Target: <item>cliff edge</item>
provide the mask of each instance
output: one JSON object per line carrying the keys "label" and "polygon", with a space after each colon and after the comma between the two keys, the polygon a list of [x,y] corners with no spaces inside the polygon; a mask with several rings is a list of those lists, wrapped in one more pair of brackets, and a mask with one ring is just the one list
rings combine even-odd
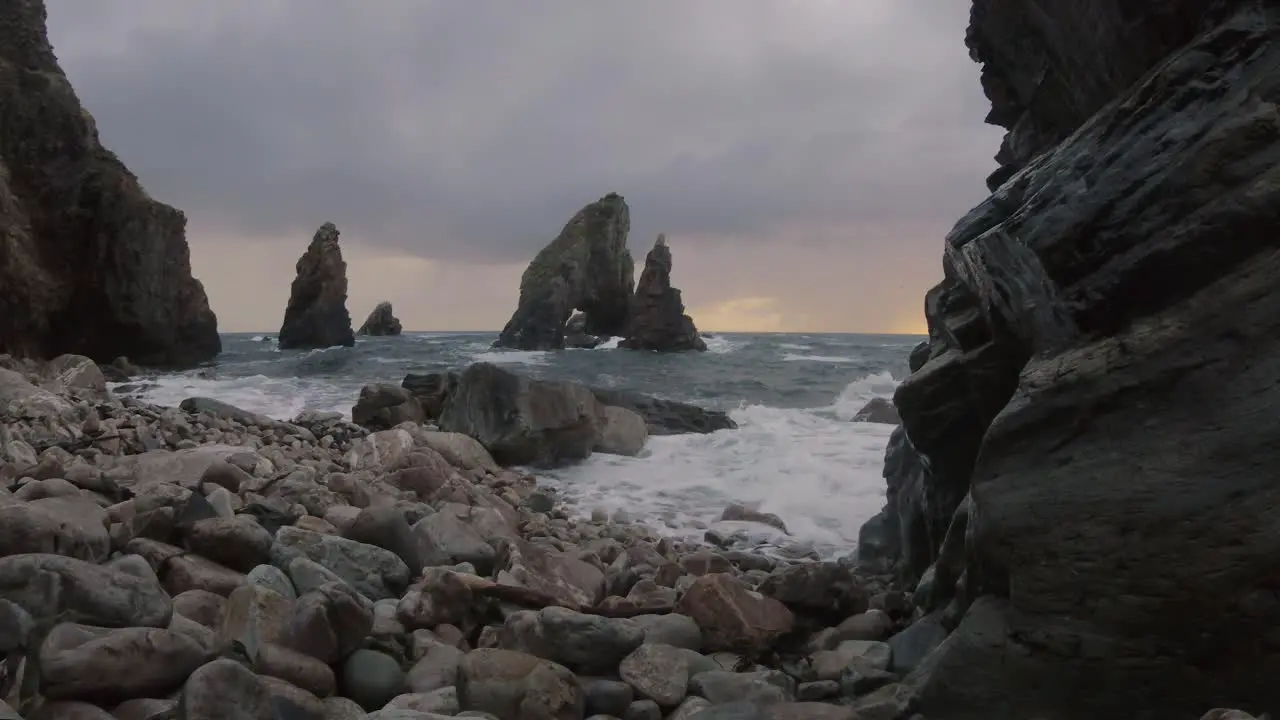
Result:
{"label": "cliff edge", "polygon": [[213,358],[222,350],[215,318],[202,285],[192,277],[185,233],[186,218],[180,211],[151,199],[121,161],[100,143],[95,121],[82,106],[56,59],[47,37],[45,8],[42,0],[9,0],[0,4],[0,352],[46,358],[66,353],[85,355],[104,363],[123,355],[144,366],[187,367]]}
{"label": "cliff edge", "polygon": [[1214,707],[1280,708],[1280,533],[1279,432],[1274,417],[1280,396],[1280,136],[1280,7],[1263,2],[1183,0],[1147,5],[1080,0],[1050,2],[975,0],[968,38],[993,107],[989,121],[1008,127],[990,197],[958,222],[945,241],[944,280],[925,297],[931,339],[911,355],[913,372],[895,394],[903,425],[886,450],[887,507],[863,528],[858,557],[863,565],[888,565],[917,586],[915,601],[950,634],[908,680],[911,708],[934,720],[964,720],[993,717],[1195,717]]}

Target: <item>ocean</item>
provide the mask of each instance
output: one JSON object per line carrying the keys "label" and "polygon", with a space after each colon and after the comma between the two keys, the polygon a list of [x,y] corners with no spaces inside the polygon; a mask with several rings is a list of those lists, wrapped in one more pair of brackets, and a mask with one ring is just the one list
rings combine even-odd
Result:
{"label": "ocean", "polygon": [[738,502],[782,517],[791,536],[777,539],[828,558],[852,551],[860,525],[883,507],[882,454],[892,426],[849,421],[873,397],[889,397],[907,372],[908,353],[923,337],[895,335],[821,334],[715,334],[706,353],[662,354],[618,350],[616,338],[597,349],[548,352],[501,351],[491,348],[494,332],[474,333],[409,333],[393,338],[359,338],[355,347],[281,352],[270,335],[223,334],[224,350],[212,367],[149,378],[138,397],[157,404],[174,405],[193,395],[212,397],[284,421],[304,410],[338,411],[348,415],[362,385],[374,382],[399,383],[405,374],[459,368],[476,361],[489,361],[535,377],[573,380],[596,386],[626,389],[728,411],[740,428],[711,434],[653,437],[639,458],[596,455],[582,465],[539,474],[540,481],[559,489],[575,513],[603,513],[649,524],[662,533],[698,538],[713,527],[727,504]]}

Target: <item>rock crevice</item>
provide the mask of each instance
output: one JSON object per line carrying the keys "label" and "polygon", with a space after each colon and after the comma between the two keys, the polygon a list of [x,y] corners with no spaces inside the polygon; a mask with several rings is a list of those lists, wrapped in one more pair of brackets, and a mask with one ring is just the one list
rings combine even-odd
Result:
{"label": "rock crevice", "polygon": [[0,185],[0,352],[45,358],[67,353],[83,354],[105,363],[123,355],[142,365],[185,368],[212,359],[222,350],[215,318],[202,285],[192,277],[185,233],[186,218],[180,211],[151,199],[133,174],[100,141],[94,118],[84,109],[54,55],[47,36],[45,5],[39,0],[15,0],[0,7]]}

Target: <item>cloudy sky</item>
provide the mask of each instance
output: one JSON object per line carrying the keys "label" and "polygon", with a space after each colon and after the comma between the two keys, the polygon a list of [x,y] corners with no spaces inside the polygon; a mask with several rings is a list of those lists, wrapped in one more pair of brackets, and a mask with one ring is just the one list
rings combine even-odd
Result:
{"label": "cloudy sky", "polygon": [[328,220],[339,226],[350,279],[349,307],[357,324],[378,300],[388,299],[409,329],[497,329],[514,308],[520,271],[582,205],[615,190],[632,208],[631,248],[639,263],[659,232],[667,232],[675,259],[674,279],[700,328],[721,330],[914,332],[922,327],[922,294],[941,274],[941,239],[956,219],[983,196],[1001,131],[981,123],[987,107],[962,41],[969,3],[956,0],[648,0],[628,3],[581,0],[48,0],[50,35],[57,55],[103,135],[154,197],[186,211],[195,273],[205,284],[224,331],[272,331],[280,325],[295,262],[316,227]]}

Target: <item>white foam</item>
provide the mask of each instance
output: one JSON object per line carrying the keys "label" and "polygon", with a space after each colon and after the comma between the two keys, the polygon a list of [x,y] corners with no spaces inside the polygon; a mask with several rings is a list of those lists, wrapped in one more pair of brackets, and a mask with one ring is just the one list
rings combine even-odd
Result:
{"label": "white foam", "polygon": [[583,464],[551,473],[548,480],[561,487],[577,511],[585,515],[598,507],[612,513],[621,509],[637,520],[671,534],[698,537],[729,503],[744,503],[781,516],[795,540],[811,542],[827,555],[853,549],[859,527],[883,507],[885,490],[882,474],[884,448],[893,426],[850,422],[846,419],[873,397],[887,397],[894,388],[893,379],[885,372],[852,381],[830,407],[813,409],[780,409],[756,405],[746,406],[731,413],[740,428],[703,435],[653,436],[640,457],[634,458],[596,454]]}
{"label": "white foam", "polygon": [[476,362],[486,362],[498,364],[539,365],[548,362],[548,353],[543,351],[493,350],[488,350],[471,355],[471,361]]}
{"label": "white foam", "polygon": [[791,361],[829,363],[844,363],[857,362],[859,359],[855,357],[843,356],[807,355],[793,353],[785,353],[782,359],[785,361]]}
{"label": "white foam", "polygon": [[621,337],[611,337],[594,348],[597,350],[609,350],[618,349],[620,342],[624,339]]}
{"label": "white foam", "polygon": [[716,354],[726,354],[739,349],[739,344],[729,340],[720,335],[710,337],[703,337],[708,352]]}
{"label": "white foam", "polygon": [[141,399],[154,404],[177,407],[184,399],[195,396],[210,397],[250,411],[280,420],[290,420],[303,410],[339,412],[349,419],[351,409],[359,392],[360,384],[336,385],[330,379],[276,378],[259,375],[218,379],[203,377],[193,373],[177,375],[166,375],[153,379],[111,384],[113,390],[127,384],[144,384],[145,388],[140,394]]}
{"label": "white foam", "polygon": [[778,347],[785,350],[802,351],[812,349],[812,345],[792,343],[782,343],[778,345]]}

